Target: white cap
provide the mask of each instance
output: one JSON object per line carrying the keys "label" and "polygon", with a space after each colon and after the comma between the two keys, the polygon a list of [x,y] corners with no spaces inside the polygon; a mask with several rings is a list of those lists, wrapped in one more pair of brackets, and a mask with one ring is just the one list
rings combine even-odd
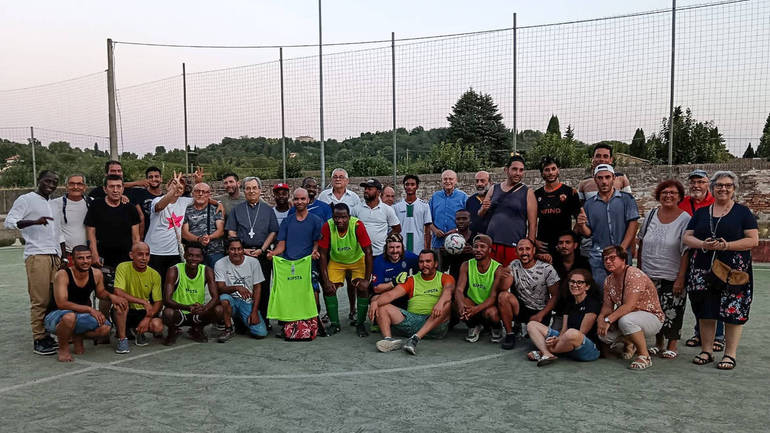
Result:
{"label": "white cap", "polygon": [[608,171],[613,174],[615,174],[614,168],[611,165],[607,164],[600,164],[595,167],[593,175],[595,175],[594,176],[600,172],[601,171]]}

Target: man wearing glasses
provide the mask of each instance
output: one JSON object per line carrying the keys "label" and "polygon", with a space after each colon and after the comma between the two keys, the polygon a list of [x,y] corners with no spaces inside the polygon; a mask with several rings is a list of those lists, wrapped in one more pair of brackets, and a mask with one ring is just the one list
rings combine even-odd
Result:
{"label": "man wearing glasses", "polygon": [[66,187],[66,194],[61,197],[51,200],[50,205],[53,212],[53,217],[60,235],[58,240],[61,245],[63,267],[69,264],[72,248],[78,245],[87,245],[86,229],[84,224],[84,220],[87,213],[90,202],[85,196],[85,177],[81,174],[72,174],[67,178]]}
{"label": "man wearing glasses", "polygon": [[224,256],[223,238],[224,234],[224,219],[221,211],[214,205],[209,202],[211,195],[211,187],[205,183],[198,183],[193,188],[193,203],[186,208],[182,230],[182,238],[186,241],[199,243],[204,246],[204,263],[213,269],[216,262]]}

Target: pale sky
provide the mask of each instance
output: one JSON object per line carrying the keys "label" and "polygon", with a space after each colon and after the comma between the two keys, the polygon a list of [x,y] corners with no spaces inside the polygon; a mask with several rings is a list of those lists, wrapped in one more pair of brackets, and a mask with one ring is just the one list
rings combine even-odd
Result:
{"label": "pale sky", "polygon": [[[42,143],[60,139],[85,146],[107,135],[105,78],[107,37],[117,41],[218,45],[276,45],[318,43],[318,1],[131,1],[68,1],[0,2],[0,107],[0,138],[23,138],[30,124],[39,128]],[[636,127],[643,127],[647,135],[659,129],[661,119],[668,114],[670,13],[578,24],[521,29],[518,34],[518,129],[544,129],[551,112],[559,115],[563,130],[572,123],[577,138],[590,143],[604,139],[630,140]],[[142,154],[161,144],[176,149],[183,145],[180,63],[187,62],[189,144],[203,146],[227,136],[280,136],[278,49],[184,49],[116,45],[115,58],[122,149]],[[692,107],[697,120],[715,120],[735,154],[753,140],[755,147],[769,106],[770,0],[753,0],[749,3],[681,11],[677,19],[678,46],[676,103]],[[479,1],[378,1],[326,0],[323,4],[324,43],[390,39],[391,30],[401,38],[512,28],[512,12],[518,12],[518,27],[596,18],[669,8],[672,1],[654,0],[627,2],[603,0]],[[446,116],[459,95],[471,86],[494,97],[508,127],[512,127],[512,35],[509,31],[433,41],[405,42],[397,44],[397,126],[446,127]],[[368,131],[391,129],[390,49],[388,45],[328,47],[323,53],[347,52],[324,58],[325,136],[340,139]],[[286,136],[318,135],[317,47],[285,49]],[[48,86],[39,86],[89,74],[93,76]],[[678,7],[701,3],[679,0]]]}

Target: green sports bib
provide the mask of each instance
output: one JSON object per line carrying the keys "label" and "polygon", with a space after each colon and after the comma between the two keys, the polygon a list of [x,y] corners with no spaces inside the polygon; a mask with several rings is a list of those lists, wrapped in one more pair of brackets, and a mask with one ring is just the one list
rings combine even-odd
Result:
{"label": "green sports bib", "polygon": [[415,314],[426,315],[431,314],[433,309],[439,298],[443,290],[442,281],[443,272],[437,272],[432,280],[428,281],[423,280],[422,275],[418,274],[413,276],[414,280],[414,288],[413,295],[408,302],[407,311]]}
{"label": "green sports bib", "polygon": [[480,273],[478,270],[478,263],[475,258],[468,261],[468,283],[467,294],[470,299],[478,305],[484,302],[489,297],[494,281],[494,276],[495,272],[500,265],[497,261],[491,260],[490,265],[485,273]]}
{"label": "green sports bib", "polygon": [[348,228],[344,236],[340,237],[339,233],[333,219],[328,220],[331,237],[330,241],[330,259],[338,263],[345,264],[351,264],[356,262],[362,258],[364,253],[357,239],[355,230],[358,219],[354,217],[350,217]]}
{"label": "green sports bib", "polygon": [[[183,305],[191,305],[197,303],[202,305],[205,304],[205,265],[199,264],[196,277],[190,280],[185,271],[185,263],[179,263],[174,266],[176,266],[178,273],[178,278],[177,287],[172,295],[172,299],[176,302]],[[189,311],[182,310],[184,314],[189,313]]]}
{"label": "green sports bib", "polygon": [[300,259],[291,261],[275,256],[273,260],[273,266],[270,295],[267,314],[268,318],[287,322],[310,319],[318,315],[311,279],[311,268],[312,260],[310,255]]}

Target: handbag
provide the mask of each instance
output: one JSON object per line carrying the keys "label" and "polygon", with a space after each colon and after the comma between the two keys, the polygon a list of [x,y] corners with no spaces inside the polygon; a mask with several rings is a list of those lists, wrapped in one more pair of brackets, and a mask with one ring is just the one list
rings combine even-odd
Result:
{"label": "handbag", "polygon": [[287,341],[311,341],[315,339],[318,333],[318,320],[316,316],[312,318],[303,320],[299,320],[285,323],[283,328],[284,338]]}

